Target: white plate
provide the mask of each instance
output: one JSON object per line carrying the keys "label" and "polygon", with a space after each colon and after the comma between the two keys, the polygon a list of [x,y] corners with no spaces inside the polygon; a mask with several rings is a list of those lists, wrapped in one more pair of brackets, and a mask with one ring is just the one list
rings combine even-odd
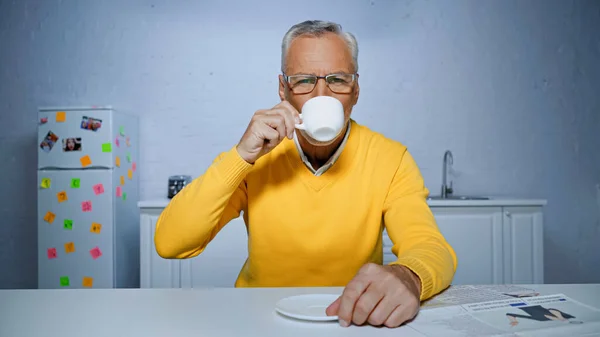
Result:
{"label": "white plate", "polygon": [[339,318],[336,316],[327,316],[326,312],[326,308],[337,299],[340,295],[326,294],[307,294],[305,295],[300,295],[284,298],[277,302],[276,305],[275,310],[281,314],[290,317],[302,320],[319,321],[334,321]]}

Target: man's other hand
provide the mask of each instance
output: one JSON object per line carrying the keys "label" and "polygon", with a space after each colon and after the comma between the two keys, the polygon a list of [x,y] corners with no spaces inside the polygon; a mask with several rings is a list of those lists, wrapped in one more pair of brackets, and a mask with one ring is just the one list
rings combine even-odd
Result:
{"label": "man's other hand", "polygon": [[420,298],[421,286],[420,279],[409,269],[400,265],[380,265],[369,263],[361,268],[357,274],[346,286],[341,296],[326,309],[327,316],[337,315],[341,326],[347,327],[351,324],[362,325],[366,323],[375,326],[397,327],[415,317],[420,308]]}

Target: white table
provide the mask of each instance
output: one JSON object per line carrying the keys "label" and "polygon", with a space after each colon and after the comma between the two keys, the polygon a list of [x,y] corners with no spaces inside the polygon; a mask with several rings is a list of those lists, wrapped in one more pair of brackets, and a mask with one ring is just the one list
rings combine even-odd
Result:
{"label": "white table", "polygon": [[[214,288],[209,289],[106,289],[50,290],[0,290],[0,336],[18,337],[22,336],[33,337],[49,336],[56,337],[106,337],[125,336],[129,337],[176,336],[220,336],[224,337],[243,336],[277,337],[362,336],[376,337],[381,336],[420,336],[408,326],[397,329],[375,328],[370,326],[342,328],[336,323],[310,323],[287,319],[274,312],[274,305],[281,298],[292,295],[306,293],[340,293],[343,288],[256,288],[250,289]],[[562,293],[576,300],[600,308],[600,283],[579,285],[528,285],[544,294]]]}

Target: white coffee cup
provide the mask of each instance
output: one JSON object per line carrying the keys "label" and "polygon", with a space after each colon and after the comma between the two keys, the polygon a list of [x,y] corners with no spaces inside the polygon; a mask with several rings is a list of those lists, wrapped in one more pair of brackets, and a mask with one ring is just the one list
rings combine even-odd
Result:
{"label": "white coffee cup", "polygon": [[296,124],[295,127],[306,132],[312,138],[320,142],[327,142],[332,140],[339,134],[343,127],[344,123],[344,111],[342,103],[336,98],[329,96],[317,96],[305,102],[301,110],[300,117],[303,124]]}

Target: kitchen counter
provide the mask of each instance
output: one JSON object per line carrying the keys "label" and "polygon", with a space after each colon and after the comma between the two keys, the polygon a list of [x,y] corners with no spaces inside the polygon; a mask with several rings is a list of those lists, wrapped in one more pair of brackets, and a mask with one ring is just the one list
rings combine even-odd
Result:
{"label": "kitchen counter", "polygon": [[[498,206],[496,207],[517,206],[545,206],[548,201],[541,199],[515,198],[508,197],[490,197],[490,200],[456,200],[452,199],[436,200],[427,200],[428,205],[431,207],[491,207]],[[137,203],[139,208],[164,208],[171,200],[167,198],[159,198],[155,199],[143,200]]]}
{"label": "kitchen counter", "polygon": [[[340,294],[343,288],[197,288],[193,289],[104,289],[0,290],[0,336],[23,336],[32,337],[53,336],[68,337],[125,336],[129,337],[178,336],[232,337],[243,336],[277,337],[362,336],[376,337],[381,336],[424,336],[407,325],[397,329],[379,328],[368,326],[343,328],[336,322],[311,323],[289,319],[276,313],[274,309],[277,301],[288,296],[307,293],[323,293]],[[600,307],[600,284],[534,285],[528,286],[544,295],[562,293],[577,301],[596,307]]]}
{"label": "kitchen counter", "polygon": [[433,200],[427,200],[429,206],[432,207],[500,207],[523,206],[545,206],[548,201],[541,199],[513,198],[512,197],[491,197],[487,200],[467,200],[445,199],[441,200],[437,199]]}

